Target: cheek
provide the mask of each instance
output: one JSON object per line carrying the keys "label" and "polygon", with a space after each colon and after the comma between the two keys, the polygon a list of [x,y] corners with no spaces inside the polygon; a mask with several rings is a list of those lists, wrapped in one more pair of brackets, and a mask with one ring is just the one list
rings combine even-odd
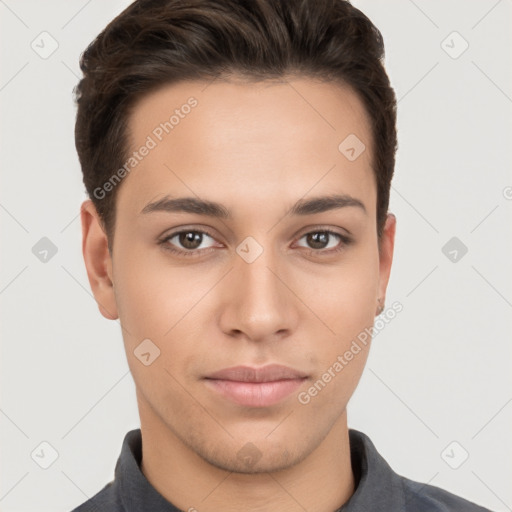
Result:
{"label": "cheek", "polygon": [[378,257],[371,251],[358,251],[348,260],[335,269],[329,269],[329,273],[315,278],[305,276],[302,294],[306,299],[305,301],[324,323],[326,337],[332,338],[337,349],[341,349],[362,331],[373,324],[379,279]]}
{"label": "cheek", "polygon": [[369,345],[365,346],[360,343],[359,351],[354,355],[351,351],[350,361],[345,358],[346,351],[341,350],[331,358],[329,362],[314,376],[308,386],[297,397],[298,403],[307,410],[310,417],[322,417],[329,418],[327,422],[335,422],[341,411],[345,409],[358,384],[367,360]]}
{"label": "cheek", "polygon": [[[171,290],[164,296],[161,291],[163,284],[162,269],[148,263],[147,258],[142,250],[123,247],[122,240],[120,236],[117,257],[114,262],[114,280],[116,284],[115,295],[120,321],[123,328],[123,337],[129,365],[132,371],[138,372],[141,361],[137,360],[135,351],[143,341],[149,339],[158,348],[152,348],[155,353],[161,352],[155,363],[161,361],[162,355],[164,335],[173,325],[172,303],[175,292]],[[150,349],[151,344],[146,343]]]}
{"label": "cheek", "polygon": [[196,284],[191,284],[186,273],[179,268],[166,265],[166,261],[160,250],[140,244],[140,247],[123,247],[123,238],[119,236],[119,256],[114,263],[114,277],[116,284],[116,301],[121,319],[130,332],[136,332],[137,336],[156,337],[162,337],[176,322],[184,313],[188,303],[192,304]]}
{"label": "cheek", "polygon": [[346,406],[358,383],[366,363],[371,342],[371,330],[374,320],[379,275],[378,268],[378,258],[372,250],[360,251],[329,275],[329,279],[314,280],[308,298],[311,309],[317,313],[325,325],[318,326],[324,334],[318,334],[315,349],[318,359],[317,372],[303,399],[314,409],[318,407],[320,415],[322,407],[332,408],[333,419],[340,409]]}
{"label": "cheek", "polygon": [[160,352],[153,365],[172,370],[180,367],[190,348],[190,341],[203,339],[204,335],[199,330],[205,313],[201,301],[219,278],[211,273],[168,265],[162,254],[150,257],[142,250],[133,250],[122,253],[126,256],[114,263],[114,279],[116,283],[116,299],[129,365],[136,375],[140,375],[141,365],[134,352],[144,340],[151,340]]}

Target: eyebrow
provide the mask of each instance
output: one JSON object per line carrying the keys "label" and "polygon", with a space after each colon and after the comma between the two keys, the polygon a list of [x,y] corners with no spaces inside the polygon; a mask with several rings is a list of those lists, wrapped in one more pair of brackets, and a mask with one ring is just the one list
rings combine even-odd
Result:
{"label": "eyebrow", "polygon": [[[231,211],[221,204],[213,201],[192,197],[186,197],[174,198],[170,196],[166,196],[159,200],[149,203],[141,210],[140,214],[147,214],[155,212],[183,212],[207,216],[222,219],[233,219]],[[305,200],[301,199],[294,204],[286,213],[286,215],[301,216],[309,215],[347,207],[356,207],[367,213],[366,209],[362,201],[349,195],[343,194],[333,194],[335,195],[321,196]]]}

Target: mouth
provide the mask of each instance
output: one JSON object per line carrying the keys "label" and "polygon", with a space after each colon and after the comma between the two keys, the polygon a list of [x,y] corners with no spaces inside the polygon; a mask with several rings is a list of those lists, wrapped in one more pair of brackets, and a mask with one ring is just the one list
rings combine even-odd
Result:
{"label": "mouth", "polygon": [[298,389],[309,378],[306,373],[281,365],[268,365],[260,368],[256,368],[245,366],[240,366],[224,369],[209,375],[204,379],[208,388],[225,398],[239,405],[250,407],[267,407],[278,403]]}

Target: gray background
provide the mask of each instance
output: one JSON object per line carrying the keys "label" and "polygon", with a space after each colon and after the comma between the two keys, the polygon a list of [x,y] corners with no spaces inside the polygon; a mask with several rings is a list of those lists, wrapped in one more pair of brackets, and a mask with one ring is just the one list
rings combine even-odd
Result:
{"label": "gray background", "polygon": [[[512,510],[512,457],[511,314],[512,300],[510,216],[512,204],[511,150],[511,0],[388,0],[353,1],[372,19],[385,36],[387,69],[399,100],[399,149],[390,209],[398,218],[396,250],[387,303],[401,301],[404,310],[375,337],[367,368],[349,407],[349,426],[366,432],[395,471],[416,480],[437,485],[497,511]],[[0,297],[2,309],[0,511],[69,511],[110,482],[125,432],[139,426],[133,384],[126,362],[119,323],[102,318],[91,294],[82,257],[79,206],[85,196],[73,137],[75,109],[70,94],[79,77],[78,57],[85,47],[129,1],[28,1],[0,0],[1,67],[0,98],[2,185],[0,199],[1,242]],[[58,250],[41,261],[37,255],[46,236]],[[58,452],[58,458],[45,470],[30,455],[40,453],[39,463],[50,463],[51,449],[39,446],[44,440]],[[453,236],[455,245],[442,249]],[[461,242],[469,249],[462,257]]]}

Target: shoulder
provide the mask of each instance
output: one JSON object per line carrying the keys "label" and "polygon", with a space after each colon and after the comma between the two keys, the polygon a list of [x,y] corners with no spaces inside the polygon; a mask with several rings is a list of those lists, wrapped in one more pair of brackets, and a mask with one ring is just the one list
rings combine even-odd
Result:
{"label": "shoulder", "polygon": [[123,506],[119,501],[115,493],[114,494],[113,482],[108,482],[102,489],[89,499],[70,512],[122,512],[126,511]]}
{"label": "shoulder", "polygon": [[399,476],[401,481],[404,493],[404,511],[419,512],[479,512],[492,512],[489,510],[441,488],[431,485],[414,481],[405,477]]}
{"label": "shoulder", "polygon": [[358,483],[355,492],[343,510],[347,512],[363,510],[381,510],[401,512],[491,512],[490,510],[436,486],[412,480],[395,472],[379,452],[369,437],[360,431],[349,429],[352,467]]}

